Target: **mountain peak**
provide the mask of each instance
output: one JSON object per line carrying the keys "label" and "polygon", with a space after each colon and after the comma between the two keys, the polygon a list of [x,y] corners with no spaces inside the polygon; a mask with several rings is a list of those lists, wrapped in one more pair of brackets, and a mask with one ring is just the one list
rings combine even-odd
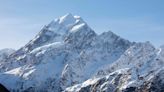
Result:
{"label": "mountain peak", "polygon": [[76,25],[83,23],[85,23],[80,16],[74,16],[70,13],[67,14],[56,19],[51,22],[47,25],[48,30],[61,34],[65,33],[69,30]]}
{"label": "mountain peak", "polygon": [[75,22],[76,20],[72,14],[69,13],[59,18],[59,24],[62,24],[67,25],[71,23],[71,24]]}
{"label": "mountain peak", "polygon": [[86,21],[85,23],[80,16],[74,16],[70,13],[67,14],[52,21],[41,30],[37,36],[28,43],[25,47],[27,51],[33,50],[33,49],[43,45],[49,44],[57,41],[64,41],[65,38],[72,33],[71,35],[75,35],[74,33],[76,33],[76,35],[80,35],[79,34],[83,33],[83,36],[85,36],[91,32],[93,30],[87,25]]}
{"label": "mountain peak", "polygon": [[106,31],[108,32],[103,32],[102,35],[110,37],[113,36],[118,36],[116,34],[111,31]]}
{"label": "mountain peak", "polygon": [[65,19],[69,19],[73,18],[74,20],[74,16],[70,13],[69,13],[65,14],[65,15],[60,17],[61,20]]}

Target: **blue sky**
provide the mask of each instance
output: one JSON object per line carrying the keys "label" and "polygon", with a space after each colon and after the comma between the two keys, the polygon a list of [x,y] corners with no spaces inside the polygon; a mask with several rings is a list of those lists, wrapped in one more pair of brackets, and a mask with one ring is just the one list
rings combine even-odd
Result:
{"label": "blue sky", "polygon": [[157,47],[164,44],[164,0],[1,0],[0,3],[0,49],[5,48],[13,48],[17,49],[24,45],[38,33],[43,26],[47,24],[52,20],[59,17],[64,15],[67,13],[71,13],[74,15],[80,15],[91,27],[93,29],[98,33],[102,33],[102,32],[110,30],[124,38],[128,39],[131,41],[142,41],[140,42],[149,41]]}

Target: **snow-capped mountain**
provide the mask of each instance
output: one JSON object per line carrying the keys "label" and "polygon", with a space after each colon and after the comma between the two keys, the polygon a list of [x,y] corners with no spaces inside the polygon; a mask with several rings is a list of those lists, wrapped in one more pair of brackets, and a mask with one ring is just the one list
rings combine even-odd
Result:
{"label": "snow-capped mountain", "polygon": [[[52,21],[48,25],[44,26],[40,32],[28,43],[24,46],[18,50],[8,55],[5,59],[1,60],[2,62],[0,65],[0,83],[2,84],[12,92],[64,92],[114,92],[118,91],[119,92],[131,90],[129,88],[133,87],[137,92],[137,88],[139,90],[151,89],[145,83],[152,82],[156,82],[157,77],[155,74],[159,75],[161,79],[163,74],[164,54],[164,49],[162,45],[161,48],[157,49],[152,45],[148,42],[144,43],[139,43],[131,42],[120,37],[115,34],[111,31],[105,32],[99,35],[94,32],[83,19],[79,16],[74,16],[71,14],[66,14],[66,15]],[[142,89],[144,84],[146,88]],[[159,85],[163,85],[163,81],[162,83]]]}

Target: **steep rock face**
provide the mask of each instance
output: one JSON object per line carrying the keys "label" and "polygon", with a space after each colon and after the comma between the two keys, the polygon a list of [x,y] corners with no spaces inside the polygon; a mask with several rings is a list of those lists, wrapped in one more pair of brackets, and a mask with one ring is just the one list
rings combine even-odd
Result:
{"label": "steep rock face", "polygon": [[[123,39],[116,35],[111,32],[106,32],[102,34],[95,37],[94,38],[89,46],[89,48],[83,49],[82,50],[78,55],[76,58],[70,60],[73,62],[67,64],[67,65],[64,69],[62,74],[62,78],[64,86],[62,87],[66,87],[80,83],[84,81],[92,76],[94,76],[99,69],[99,68],[103,67],[107,64],[110,64],[119,58],[124,52],[131,44],[129,41]],[[117,43],[119,43],[124,43],[121,45]]]}
{"label": "steep rock face", "polygon": [[[92,80],[93,79],[88,80],[85,82],[81,84],[76,85],[72,87],[67,88],[65,91],[72,92],[96,92],[94,91],[101,92],[116,92],[114,91],[123,92],[162,92],[163,90],[163,80],[162,82],[163,76],[163,67],[164,63],[163,54],[163,50],[162,48],[158,49],[156,49],[148,42],[144,43],[137,43],[133,45],[128,49],[122,55],[118,60],[113,63],[106,66],[106,67],[99,70],[96,75],[96,78]],[[107,80],[107,79],[104,80],[102,79],[107,78],[110,76],[118,70],[125,70],[120,72],[121,78],[119,75],[113,76],[112,76],[111,80]],[[114,85],[113,82],[114,81],[118,83],[116,84],[118,85]],[[118,77],[117,82],[114,78]],[[99,82],[99,80],[103,80],[104,81],[103,82]],[[91,81],[86,84],[84,84],[88,81]],[[104,85],[109,85],[104,87]],[[97,80],[98,78],[98,82]]]}
{"label": "steep rock face", "polygon": [[[149,68],[153,62],[157,55],[157,53],[155,47],[153,46],[148,42],[144,43],[137,43],[132,46],[127,50],[125,52],[117,61],[110,65],[109,65],[107,70],[109,70],[109,72],[112,71],[114,71],[118,69],[127,68],[132,68],[137,69],[137,72],[142,72],[144,75],[144,71],[142,70]],[[147,71],[146,69],[145,71]]]}
{"label": "steep rock face", "polygon": [[99,77],[95,77],[90,79],[86,81],[81,84],[75,85],[76,86],[65,88],[67,89],[63,92],[118,92],[120,91],[120,87],[124,85],[125,83],[126,85],[126,80],[127,82],[130,78],[130,76],[129,69],[121,69],[119,70],[118,70],[109,74],[109,75]]}
{"label": "steep rock face", "polygon": [[6,62],[1,65],[0,72],[1,70],[0,78],[0,82],[12,91],[16,91],[20,92],[24,91],[37,92],[60,92],[66,88],[82,82],[90,78],[96,74],[99,68],[103,67],[108,64],[110,64],[117,60],[132,44],[130,41],[125,40],[111,32],[106,32],[98,35],[78,16],[73,16],[70,14],[66,15],[53,21],[42,29],[36,37],[23,47],[14,53],[6,59]]}
{"label": "steep rock face", "polygon": [[156,74],[151,77],[150,77],[146,80],[139,81],[141,80],[135,81],[138,82],[140,81],[140,84],[138,85],[134,85],[133,76],[131,73],[131,70],[127,68],[128,69],[121,69],[111,73],[107,75],[102,77],[98,77],[92,78],[86,81],[81,84],[76,85],[71,87],[66,88],[64,92],[163,92],[164,88],[163,90],[164,83],[163,85],[163,69]]}
{"label": "steep rock face", "polygon": [[124,90],[122,91],[125,92],[163,92],[164,90],[163,86],[164,88],[163,76],[163,69],[162,69],[159,71],[158,72],[155,76],[154,74],[153,77],[152,77],[148,80],[144,81],[144,83],[142,85],[138,86],[131,87],[127,88]]}

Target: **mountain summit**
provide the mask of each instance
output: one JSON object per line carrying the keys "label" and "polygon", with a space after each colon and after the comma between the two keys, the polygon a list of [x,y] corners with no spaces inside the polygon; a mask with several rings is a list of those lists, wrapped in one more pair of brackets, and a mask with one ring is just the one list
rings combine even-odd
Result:
{"label": "mountain summit", "polygon": [[[47,25],[45,25],[37,35],[23,47],[9,55],[4,59],[0,61],[0,83],[10,90],[12,92],[77,92],[116,92],[114,91],[123,92],[131,92],[130,89],[137,92],[145,90],[151,91],[156,89],[156,92],[160,92],[162,89],[163,82],[157,84],[153,84],[163,79],[163,67],[164,63],[163,48],[157,49],[152,45],[149,42],[141,43],[130,42],[130,41],[124,39],[110,31],[103,33],[99,35],[94,32],[80,16],[74,16],[71,14],[66,14],[66,15],[56,19],[52,21]],[[160,75],[160,79],[156,80],[158,77]]]}

